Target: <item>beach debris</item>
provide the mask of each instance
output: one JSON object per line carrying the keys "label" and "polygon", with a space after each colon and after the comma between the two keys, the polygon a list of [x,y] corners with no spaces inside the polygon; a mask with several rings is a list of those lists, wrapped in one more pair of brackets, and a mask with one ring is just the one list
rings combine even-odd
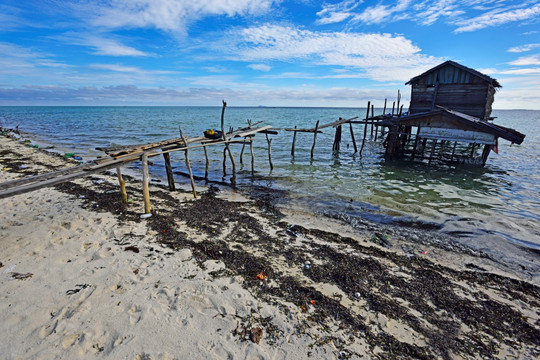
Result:
{"label": "beach debris", "polygon": [[355,292],[354,296],[357,298],[360,298],[361,297],[361,293],[359,292]]}
{"label": "beach debris", "polygon": [[265,272],[262,271],[256,275],[256,278],[260,280],[263,280],[267,279],[267,275],[263,273]]}
{"label": "beach debris", "polygon": [[76,289],[71,289],[67,291],[66,290],[66,295],[71,295],[75,294],[79,292],[83,289],[85,289],[91,285],[87,284],[77,284],[76,287]]}
{"label": "beach debris", "polygon": [[19,165],[19,169],[23,169],[27,168],[27,166],[23,164],[21,165]]}
{"label": "beach debris", "polygon": [[0,268],[3,267],[3,263],[1,261],[0,264]]}
{"label": "beach debris", "polygon": [[140,215],[140,218],[143,219],[149,218],[153,215],[150,213],[146,213],[148,214],[144,214]]}
{"label": "beach debris", "polygon": [[31,273],[23,273],[13,272],[11,275],[12,278],[18,280],[23,280],[31,278],[34,275]]}
{"label": "beach debris", "polygon": [[128,246],[123,250],[128,251],[134,251],[132,252],[138,253],[140,252],[139,248],[137,246],[131,245],[132,246]]}
{"label": "beach debris", "polygon": [[407,245],[402,245],[401,247],[404,253],[407,258],[411,258],[417,256],[412,247]]}
{"label": "beach debris", "polygon": [[421,252],[424,256],[425,254],[426,256],[427,252],[426,250],[420,250],[420,254]]}
{"label": "beach debris", "polygon": [[254,343],[259,344],[261,339],[263,335],[263,331],[261,328],[257,327],[256,328],[252,328],[250,331],[250,338]]}
{"label": "beach debris", "polygon": [[294,232],[295,224],[291,224],[287,229],[286,232],[291,235],[295,237],[298,237],[299,235],[295,230]]}
{"label": "beach debris", "polygon": [[311,305],[315,305],[316,303],[316,301],[314,300],[312,300],[310,301]]}
{"label": "beach debris", "polygon": [[304,265],[305,270],[306,269],[310,269],[310,264],[306,262]]}
{"label": "beach debris", "polygon": [[64,157],[68,158],[72,158],[76,155],[73,153],[66,153],[65,152]]}
{"label": "beach debris", "polygon": [[10,266],[4,270],[4,274],[6,274],[14,270],[16,266],[17,265],[12,265]]}
{"label": "beach debris", "polygon": [[104,183],[104,180],[102,179],[95,179],[91,181],[93,182],[93,183],[97,185]]}
{"label": "beach debris", "polygon": [[374,233],[371,239],[372,242],[376,244],[380,245],[386,248],[390,248],[391,246],[390,242],[388,241],[388,237],[387,235],[383,235],[378,233]]}

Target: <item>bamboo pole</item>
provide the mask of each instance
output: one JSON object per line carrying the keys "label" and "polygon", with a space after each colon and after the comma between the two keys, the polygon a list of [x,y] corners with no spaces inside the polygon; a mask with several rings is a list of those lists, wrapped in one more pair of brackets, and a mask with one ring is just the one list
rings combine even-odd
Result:
{"label": "bamboo pole", "polygon": [[[192,170],[190,164],[188,153],[188,152],[187,148],[184,152],[185,152],[185,160],[187,168],[189,173],[191,185],[194,197],[195,198],[197,198],[197,194],[194,181]],[[179,126],[179,129],[180,135],[185,144],[187,144],[181,129]]]}
{"label": "bamboo pole", "polygon": [[313,160],[314,154],[314,152],[316,144],[317,136],[318,132],[319,120],[318,120],[315,127],[314,132],[314,140],[313,145],[311,151],[311,157]]}
{"label": "bamboo pole", "polygon": [[270,169],[273,170],[273,166],[271,150],[271,143],[272,139],[269,138],[268,134],[264,134],[266,135],[266,139],[268,144],[268,153]]}
{"label": "bamboo pole", "polygon": [[361,155],[365,144],[365,140],[367,135],[367,120],[369,116],[370,108],[370,101],[368,101],[366,117],[366,124],[364,124],[364,131],[362,143],[361,148],[359,154],[360,155]]}
{"label": "bamboo pole", "polygon": [[166,172],[168,181],[169,189],[171,191],[175,191],[175,186],[173,173],[171,164],[170,155],[169,153],[163,153],[163,155],[165,163]]}
{"label": "bamboo pole", "polygon": [[149,184],[150,178],[149,180],[148,161],[148,155],[145,153],[143,153],[141,159],[142,163],[143,177],[143,188],[144,206],[144,210],[145,214],[147,214],[151,213],[150,193],[149,192]]}
{"label": "bamboo pole", "polygon": [[127,194],[125,186],[125,182],[122,177],[120,165],[117,168],[117,173],[120,187],[122,198],[123,203],[127,203]]}
{"label": "bamboo pole", "polygon": [[[297,135],[297,131],[294,131],[293,139],[292,143],[291,152],[291,156],[294,156],[295,148],[296,139]],[[295,125],[294,129],[297,129],[297,126]]]}

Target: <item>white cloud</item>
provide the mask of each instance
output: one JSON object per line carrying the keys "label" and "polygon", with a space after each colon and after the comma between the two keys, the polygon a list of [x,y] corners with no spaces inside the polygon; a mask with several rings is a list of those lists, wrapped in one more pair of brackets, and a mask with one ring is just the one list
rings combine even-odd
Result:
{"label": "white cloud", "polygon": [[511,75],[533,75],[540,74],[540,68],[525,68],[523,69],[518,69],[502,71],[501,70],[500,74]]}
{"label": "white cloud", "polygon": [[178,73],[173,71],[153,70],[144,70],[140,68],[132,66],[127,66],[119,64],[90,64],[90,68],[115,72],[124,73],[150,74],[157,75],[161,75],[176,74]]}
{"label": "white cloud", "polygon": [[351,12],[364,1],[347,0],[336,4],[324,4],[322,9],[316,14],[319,18],[315,23],[322,25],[342,22],[348,18],[352,17],[355,14]]}
{"label": "white cloud", "polygon": [[540,65],[540,55],[532,55],[534,56],[522,57],[518,58],[518,59],[511,62],[509,62],[509,65],[519,66],[523,66]]}
{"label": "white cloud", "polygon": [[506,23],[520,21],[537,18],[540,14],[540,4],[535,5],[530,7],[517,9],[510,9],[496,10],[485,13],[477,17],[470,19],[455,22],[459,26],[453,31],[457,33],[468,32],[490,27],[501,25]]}
{"label": "white cloud", "polygon": [[100,1],[86,6],[80,10],[87,12],[89,5],[92,10],[89,14],[94,14],[91,18],[91,23],[96,26],[113,29],[120,28],[154,28],[175,33],[184,33],[190,23],[208,16],[240,16],[261,14],[266,12],[276,3],[281,2],[279,0],[176,0],[118,0],[114,1]]}
{"label": "white cloud", "polygon": [[372,34],[335,32],[331,33],[310,31],[292,27],[272,25],[247,28],[240,31],[225,35],[232,46],[221,51],[228,51],[230,59],[238,61],[280,61],[305,60],[311,64],[352,67],[366,74],[366,76],[379,81],[396,80],[407,80],[414,75],[439,63],[443,60],[421,54],[421,50],[405,37],[386,34]]}
{"label": "white cloud", "polygon": [[247,66],[252,69],[266,72],[270,71],[272,69],[271,66],[270,66],[263,64],[251,64]]}
{"label": "white cloud", "polygon": [[379,4],[378,5],[366,8],[363,12],[353,17],[353,21],[361,22],[367,24],[377,24],[385,22],[391,20],[391,16],[395,13],[399,13],[407,9],[412,0],[398,0],[396,4],[387,5]]}
{"label": "white cloud", "polygon": [[111,35],[97,34],[88,34],[82,33],[68,32],[61,35],[53,36],[52,38],[63,42],[69,44],[84,46],[86,46],[94,49],[93,54],[97,55],[112,56],[118,56],[141,57],[150,56],[153,54],[149,54],[130,46],[124,45],[118,38]]}
{"label": "white cloud", "polygon": [[531,43],[533,44],[528,44],[520,46],[513,47],[507,50],[508,52],[517,53],[523,52],[527,52],[540,47],[540,43]]}

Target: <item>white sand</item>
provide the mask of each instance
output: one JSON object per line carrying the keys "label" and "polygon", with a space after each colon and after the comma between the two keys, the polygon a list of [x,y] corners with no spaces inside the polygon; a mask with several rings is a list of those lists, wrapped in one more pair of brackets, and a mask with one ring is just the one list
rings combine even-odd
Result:
{"label": "white sand", "polygon": [[[270,303],[261,301],[243,286],[244,279],[240,276],[222,276],[215,278],[209,273],[226,267],[223,263],[211,260],[206,261],[204,270],[188,248],[173,251],[157,243],[157,233],[148,227],[145,220],[119,222],[112,213],[86,210],[82,206],[83,200],[52,188],[0,200],[0,359],[71,359],[94,358],[135,359],[316,359],[338,358],[344,355],[332,341],[321,341],[321,330],[308,319],[311,313],[283,300]],[[405,344],[427,346],[424,336],[400,321],[368,309],[364,299],[352,299],[334,284],[313,282],[305,277],[300,269],[280,259],[272,259],[273,266],[315,288],[326,296],[342,295],[341,305],[363,319],[373,334],[386,333]],[[482,293],[523,313],[531,324],[538,324],[538,308],[511,298],[500,292],[464,281],[460,285],[463,299]],[[490,271],[516,278],[516,274],[507,274],[491,261],[453,253],[449,254],[437,248],[425,248],[438,263],[460,270],[468,263],[473,263]],[[347,330],[338,330],[330,318],[326,332],[344,341],[348,352],[358,355],[352,358],[374,358],[381,350],[378,346],[370,347],[361,336],[351,339]],[[0,149],[12,149],[23,158],[31,158],[47,164],[65,165],[63,160],[49,156],[5,137],[0,137]],[[329,228],[367,244],[369,238],[329,220],[322,222],[302,215],[290,220],[310,227]],[[275,334],[264,333],[260,343],[254,343],[244,332],[260,326],[260,319],[269,317],[277,330]],[[499,358],[531,358],[531,346],[509,346],[501,344]],[[387,262],[397,276],[410,277],[410,271],[399,268],[388,259],[378,259],[382,263]],[[301,249],[311,240],[311,246],[326,246],[320,239],[305,239],[289,245]],[[21,176],[7,169],[0,172],[0,183]],[[409,314],[431,327],[422,314],[411,308]],[[179,229],[196,237],[198,233],[179,223]],[[463,335],[476,334],[474,330],[462,325]],[[29,161],[27,166],[42,172],[44,168]],[[400,252],[399,243],[394,242],[392,251]],[[351,249],[344,245],[339,250],[351,254]],[[86,186],[91,183],[86,179],[76,182]],[[140,252],[125,251],[129,245]],[[103,176],[104,180],[114,183],[115,179]],[[131,205],[142,210],[142,203]],[[264,257],[264,249],[253,249],[259,252]],[[175,193],[175,197],[182,198],[185,194]],[[8,161],[0,164],[1,171]]]}

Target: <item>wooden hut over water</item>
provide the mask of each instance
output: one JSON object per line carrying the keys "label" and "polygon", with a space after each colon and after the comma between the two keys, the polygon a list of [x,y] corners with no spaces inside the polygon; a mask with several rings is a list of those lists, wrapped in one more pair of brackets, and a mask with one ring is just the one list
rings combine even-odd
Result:
{"label": "wooden hut over water", "polygon": [[408,157],[413,160],[426,160],[430,163],[435,160],[485,165],[491,150],[498,151],[498,137],[520,145],[526,136],[512,129],[489,123],[496,89],[502,87],[496,80],[479,72],[452,61],[447,61],[411,79],[406,84],[411,86],[411,100],[408,113],[402,116],[392,117],[380,124],[389,127],[390,131],[386,141],[386,155],[391,158],[395,156]]}

